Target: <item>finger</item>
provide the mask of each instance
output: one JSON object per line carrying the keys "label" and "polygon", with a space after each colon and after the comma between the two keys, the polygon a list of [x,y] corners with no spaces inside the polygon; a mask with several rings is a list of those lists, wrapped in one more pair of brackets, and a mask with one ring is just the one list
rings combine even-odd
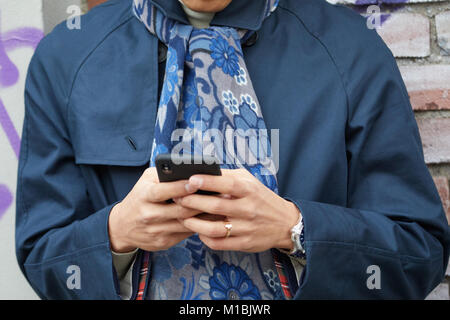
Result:
{"label": "finger", "polygon": [[193,209],[187,208],[180,206],[179,207],[183,209],[179,209],[178,214],[176,214],[176,219],[182,220],[190,218],[195,216],[196,217],[205,219],[216,220],[220,219],[220,217],[222,217],[221,221],[225,217],[220,215],[215,215],[207,213],[202,212],[204,211]]}
{"label": "finger", "polygon": [[199,235],[200,240],[208,247],[213,250],[220,251],[239,251],[243,252],[250,251],[251,247],[249,244],[250,242],[245,238],[237,236],[232,236],[228,238],[216,238],[208,237],[204,235]]}
{"label": "finger", "polygon": [[150,182],[154,183],[158,183],[159,181],[156,169],[155,167],[150,167],[146,169],[145,168],[144,174],[143,172],[142,178]]}
{"label": "finger", "polygon": [[155,203],[162,202],[171,199],[181,197],[188,195],[192,193],[186,189],[187,180],[182,180],[173,182],[156,183],[150,184],[147,193],[147,201]]}
{"label": "finger", "polygon": [[225,227],[228,223],[232,225],[230,236],[238,236],[244,234],[246,230],[244,230],[238,226],[243,226],[238,224],[235,226],[232,222],[218,221],[213,221],[205,220],[198,218],[194,217],[192,218],[186,219],[182,221],[183,225],[190,230],[195,233],[206,236],[212,238],[222,238],[226,237],[227,233],[227,228]]}
{"label": "finger", "polygon": [[240,169],[221,169],[221,172],[222,176],[233,176],[238,175],[243,176],[247,175],[252,176],[252,174],[247,170],[243,168],[238,168]]}
{"label": "finger", "polygon": [[185,233],[177,233],[173,235],[173,240],[171,246],[173,246],[186,239],[194,235],[194,233],[192,232],[189,232]]}
{"label": "finger", "polygon": [[184,207],[176,203],[166,204],[161,204],[149,204],[144,214],[144,221],[148,224],[152,224],[164,222],[170,220],[183,219],[192,217],[199,214],[203,212],[199,210]]}
{"label": "finger", "polygon": [[152,225],[147,227],[149,231],[149,233],[163,233],[167,234],[186,233],[192,233],[193,231],[188,228],[182,223],[178,220],[170,220],[170,221],[160,224]]}
{"label": "finger", "polygon": [[238,176],[235,174],[229,174],[220,176],[206,175],[195,175],[190,178],[186,187],[186,189],[192,192],[192,193],[200,190],[216,192],[233,196],[239,198],[243,197],[251,191],[248,184],[249,180],[247,177],[243,179],[243,176]]}
{"label": "finger", "polygon": [[238,199],[228,199],[216,196],[195,194],[193,195],[189,195],[175,200],[177,204],[181,206],[203,212],[212,214],[230,216],[234,216],[238,215],[240,211]]}
{"label": "finger", "polygon": [[170,217],[170,219],[184,219],[192,217],[202,213],[204,212],[201,210],[193,209],[185,207],[182,206],[176,203],[166,205],[166,216]]}

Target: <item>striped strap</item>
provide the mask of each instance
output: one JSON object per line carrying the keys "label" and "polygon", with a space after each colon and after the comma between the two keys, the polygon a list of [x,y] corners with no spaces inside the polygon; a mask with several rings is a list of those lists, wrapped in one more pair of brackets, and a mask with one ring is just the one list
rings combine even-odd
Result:
{"label": "striped strap", "polygon": [[138,292],[136,298],[136,300],[144,300],[144,295],[148,276],[148,272],[150,256],[149,252],[145,251],[143,255],[143,259],[139,275],[139,281]]}

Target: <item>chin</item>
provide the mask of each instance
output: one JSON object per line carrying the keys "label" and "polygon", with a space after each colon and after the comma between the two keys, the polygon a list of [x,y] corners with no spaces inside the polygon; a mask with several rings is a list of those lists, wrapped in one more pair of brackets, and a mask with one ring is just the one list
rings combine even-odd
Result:
{"label": "chin", "polygon": [[217,12],[221,11],[227,7],[231,2],[233,0],[182,0],[185,5],[190,9],[199,12]]}

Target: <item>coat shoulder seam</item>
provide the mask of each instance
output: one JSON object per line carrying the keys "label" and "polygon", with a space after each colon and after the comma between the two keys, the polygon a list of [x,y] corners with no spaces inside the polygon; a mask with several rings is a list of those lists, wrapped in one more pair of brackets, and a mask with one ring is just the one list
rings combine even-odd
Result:
{"label": "coat shoulder seam", "polygon": [[347,112],[348,115],[349,113],[349,96],[348,92],[341,69],[339,67],[336,61],[337,60],[333,55],[331,51],[327,45],[324,42],[319,35],[312,31],[307,25],[299,16],[297,13],[288,8],[284,6],[280,3],[279,8],[284,10],[295,17],[298,21],[313,38],[316,39],[325,50],[330,59],[335,67],[338,74],[339,74],[339,78],[342,86],[345,93]]}
{"label": "coat shoulder seam", "polygon": [[116,26],[113,29],[106,33],[104,37],[99,41],[98,42],[92,50],[90,50],[82,60],[76,70],[73,76],[73,80],[71,82],[70,88],[67,97],[67,99],[65,107],[65,118],[68,124],[68,119],[69,106],[71,98],[72,93],[77,79],[80,71],[81,69],[89,58],[106,40],[109,36],[126,24],[134,18],[133,16],[129,16],[123,21],[122,21]]}

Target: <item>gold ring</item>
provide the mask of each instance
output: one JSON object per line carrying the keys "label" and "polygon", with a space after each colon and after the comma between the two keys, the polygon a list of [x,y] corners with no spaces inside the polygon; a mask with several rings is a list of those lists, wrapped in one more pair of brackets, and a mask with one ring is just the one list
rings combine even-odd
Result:
{"label": "gold ring", "polygon": [[227,231],[225,237],[226,238],[227,238],[231,235],[232,225],[231,223],[228,223],[224,225],[224,226]]}

